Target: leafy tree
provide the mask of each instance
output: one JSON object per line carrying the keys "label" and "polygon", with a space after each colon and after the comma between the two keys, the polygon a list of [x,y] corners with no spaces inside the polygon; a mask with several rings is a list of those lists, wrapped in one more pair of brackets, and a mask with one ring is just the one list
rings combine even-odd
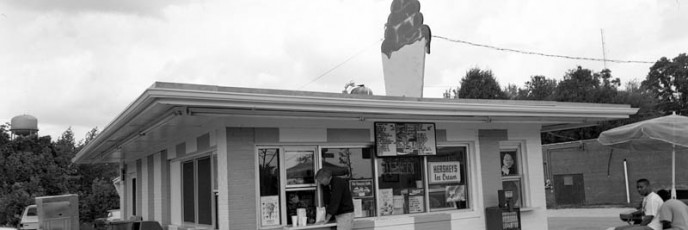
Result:
{"label": "leafy tree", "polygon": [[620,80],[617,78],[612,80],[611,71],[607,69],[602,70],[600,73],[594,73],[590,70],[579,66],[575,69],[569,70],[565,75],[563,80],[557,85],[554,96],[554,100],[558,101],[571,102],[607,103],[613,103],[612,99],[616,98],[617,88],[620,84]]}
{"label": "leafy tree", "polygon": [[10,139],[8,125],[0,125],[0,225],[15,225],[19,222],[23,209],[30,204],[34,204],[34,197],[67,194],[78,194],[80,205],[80,222],[90,222],[99,215],[104,216],[107,212],[102,211],[119,207],[118,196],[113,185],[108,181],[117,176],[117,166],[112,164],[76,165],[71,163],[71,159],[76,153],[80,149],[97,134],[97,129],[93,129],[85,141],[81,141],[77,147],[71,129],[66,130],[58,140],[53,142],[49,136],[38,137],[38,135],[20,136]]}
{"label": "leafy tree", "polygon": [[657,110],[665,114],[674,111],[680,114],[684,114],[688,113],[688,56],[684,53],[670,60],[665,57],[660,58],[651,68],[645,80],[641,84],[644,88],[650,92],[659,102],[657,106]]}
{"label": "leafy tree", "polygon": [[458,93],[458,98],[486,99],[505,99],[507,98],[506,94],[502,91],[500,86],[494,77],[491,70],[481,70],[478,68],[472,68],[466,73],[465,77],[461,79],[460,86]]}
{"label": "leafy tree", "polygon": [[80,210],[79,216],[81,220],[90,220],[87,222],[91,222],[97,218],[101,218],[106,216],[108,210],[119,207],[119,197],[110,179],[97,178],[92,181],[90,189],[83,192],[80,198],[79,210]]}
{"label": "leafy tree", "polygon": [[[609,69],[605,69],[597,73],[579,66],[577,68],[569,70],[565,75],[563,80],[557,84],[552,97],[555,101],[574,102],[601,103],[628,103],[619,96],[618,88],[622,82],[617,78],[613,78]],[[542,137],[543,143],[552,143],[577,140],[592,139],[597,138],[602,131],[615,127],[624,122],[625,121],[608,121],[599,123],[597,126],[568,130],[543,133]]]}
{"label": "leafy tree", "polygon": [[513,84],[508,84],[504,89],[503,91],[507,99],[513,100],[517,100],[519,97],[519,89],[517,85]]}
{"label": "leafy tree", "polygon": [[531,76],[530,80],[525,83],[525,88],[519,90],[519,94],[517,98],[523,100],[552,100],[553,98],[552,94],[557,87],[557,81],[554,79],[548,79],[544,76],[538,75],[534,75],[536,76]]}

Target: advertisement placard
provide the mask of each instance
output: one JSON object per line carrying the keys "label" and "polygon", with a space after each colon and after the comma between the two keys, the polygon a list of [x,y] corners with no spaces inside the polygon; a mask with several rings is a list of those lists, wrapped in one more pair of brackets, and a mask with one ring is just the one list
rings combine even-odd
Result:
{"label": "advertisement placard", "polygon": [[429,184],[455,183],[459,183],[461,181],[460,168],[460,161],[449,161],[447,162],[428,162],[428,175],[429,181],[428,179]]}
{"label": "advertisement placard", "polygon": [[374,189],[373,181],[370,179],[366,179],[364,180],[351,180],[350,183],[350,189],[354,198],[364,198],[373,197],[373,193]]}
{"label": "advertisement placard", "polygon": [[264,226],[280,225],[279,196],[263,196],[260,198],[261,202],[261,224]]}

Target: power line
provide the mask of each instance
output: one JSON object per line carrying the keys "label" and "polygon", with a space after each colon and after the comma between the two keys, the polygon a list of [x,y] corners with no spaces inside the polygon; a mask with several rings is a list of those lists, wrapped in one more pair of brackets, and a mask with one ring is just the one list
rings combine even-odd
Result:
{"label": "power line", "polygon": [[514,49],[497,47],[489,45],[479,44],[471,42],[455,39],[451,39],[443,36],[433,35],[432,37],[441,39],[456,43],[460,43],[469,45],[497,50],[517,53],[531,55],[537,55],[541,56],[559,58],[579,60],[594,61],[610,62],[619,63],[633,63],[652,64],[656,62],[643,61],[625,60],[601,59],[597,58],[579,57],[562,55],[548,54],[537,52],[518,50]]}
{"label": "power line", "polygon": [[320,75],[316,78],[298,88],[299,89],[301,89],[322,78],[328,74],[346,63],[361,54],[365,51],[371,46],[374,45],[379,42],[383,40],[379,39],[359,51],[353,55],[349,57],[340,63],[331,68]]}

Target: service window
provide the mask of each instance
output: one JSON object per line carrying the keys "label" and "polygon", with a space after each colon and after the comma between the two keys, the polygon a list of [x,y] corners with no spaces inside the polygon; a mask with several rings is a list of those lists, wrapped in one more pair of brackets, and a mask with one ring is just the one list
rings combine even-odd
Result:
{"label": "service window", "polygon": [[331,170],[334,175],[344,178],[348,181],[352,194],[354,206],[354,214],[355,218],[376,216],[376,205],[374,180],[373,165],[373,158],[374,154],[372,148],[362,147],[345,148],[321,148],[321,167]]}
{"label": "service window", "polygon": [[414,157],[385,157],[377,159],[378,175],[378,210],[379,216],[395,215],[399,215],[425,212],[425,190],[423,162],[423,157],[412,156]]}
{"label": "service window", "polygon": [[292,220],[291,216],[297,215],[298,209],[305,209],[308,224],[315,224],[316,212],[316,191],[317,189],[315,181],[315,147],[309,147],[303,148],[295,147],[285,148],[285,160],[286,180],[287,184],[285,189],[287,200],[286,209],[287,207],[287,214],[286,223],[291,226]]}
{"label": "service window", "polygon": [[293,224],[291,216],[298,216],[298,210],[303,209],[307,217],[307,222],[311,224],[315,223],[317,200],[317,189],[314,176],[316,171],[315,159],[316,161],[315,147],[260,147],[258,150],[258,167],[260,195],[260,225],[264,227]]}
{"label": "service window", "polygon": [[298,215],[299,208],[305,210],[309,224],[314,223],[316,207],[323,206],[327,195],[318,187],[314,177],[316,172],[322,168],[330,169],[333,174],[348,181],[354,203],[354,217],[359,218],[395,215],[402,215],[464,209],[470,208],[470,169],[468,149],[465,145],[437,147],[436,155],[418,156],[393,156],[377,157],[374,151],[375,147],[363,146],[359,147],[353,146],[312,146],[258,147],[257,155],[260,195],[260,226],[265,227],[291,225],[291,216]]}

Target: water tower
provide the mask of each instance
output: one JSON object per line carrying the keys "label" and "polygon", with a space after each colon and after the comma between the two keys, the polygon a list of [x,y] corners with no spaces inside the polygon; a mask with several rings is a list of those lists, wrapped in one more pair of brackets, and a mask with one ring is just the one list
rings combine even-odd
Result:
{"label": "water tower", "polygon": [[25,114],[23,115],[16,116],[11,119],[11,128],[10,130],[13,135],[20,136],[28,136],[33,134],[37,134],[38,130],[37,123],[37,119],[30,115]]}

